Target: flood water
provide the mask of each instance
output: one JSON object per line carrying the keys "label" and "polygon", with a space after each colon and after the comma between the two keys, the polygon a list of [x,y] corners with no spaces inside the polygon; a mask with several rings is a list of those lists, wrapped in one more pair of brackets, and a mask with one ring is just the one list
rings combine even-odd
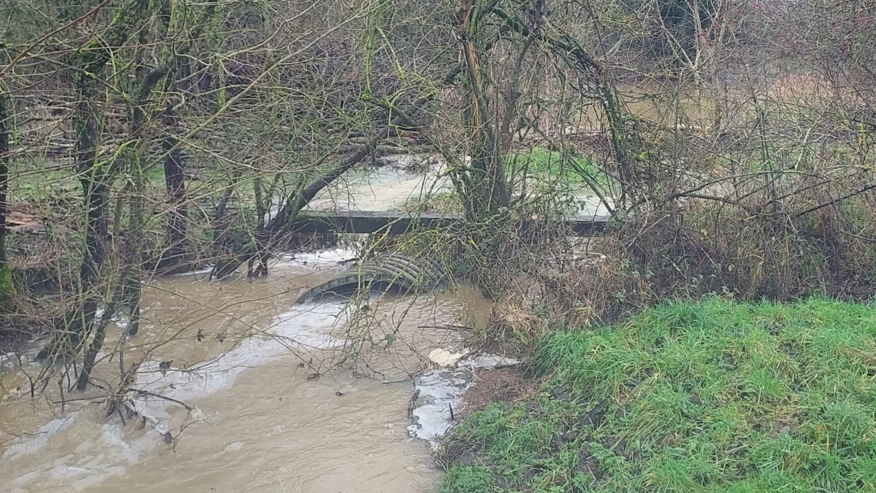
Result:
{"label": "flood water", "polygon": [[[371,299],[367,309],[351,314],[339,301],[293,306],[299,292],[332,276],[346,252],[334,251],[277,262],[267,279],[212,282],[197,274],[154,280],[145,292],[141,334],[125,342],[125,368],[140,362],[134,387],[147,393],[126,398],[126,405],[140,415],[127,415],[125,426],[118,415],[107,416],[106,391],[60,392],[56,378],[35,400],[29,397],[27,375],[37,374],[43,367],[26,361],[21,369],[5,359],[0,394],[0,492],[82,491],[303,492],[435,492],[440,478],[427,445],[409,435],[412,377],[431,367],[426,355],[435,348],[460,346],[459,336],[444,327],[484,316],[489,304],[472,293],[442,293],[412,297]],[[117,351],[121,330],[113,329],[94,379],[107,388],[116,388],[121,378]]]}

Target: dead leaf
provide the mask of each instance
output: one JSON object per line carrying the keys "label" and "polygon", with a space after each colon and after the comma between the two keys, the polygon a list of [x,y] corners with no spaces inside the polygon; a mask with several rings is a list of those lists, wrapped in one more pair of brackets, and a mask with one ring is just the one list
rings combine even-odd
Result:
{"label": "dead leaf", "polygon": [[300,364],[299,362],[298,368],[305,368],[306,366],[307,365],[303,362],[301,362]]}
{"label": "dead leaf", "polygon": [[168,430],[163,436],[163,440],[165,444],[169,445],[173,443],[173,438],[172,434]]}
{"label": "dead leaf", "polygon": [[197,340],[198,342],[202,342],[205,337],[204,333],[203,333],[202,329],[198,329],[197,336]]}
{"label": "dead leaf", "polygon": [[320,374],[318,372],[316,373],[312,373],[310,374],[305,378],[309,381],[314,381],[320,378]]}
{"label": "dead leaf", "polygon": [[147,420],[144,416],[141,420],[140,424],[139,424],[137,429],[140,430],[144,429],[145,428],[147,423]]}
{"label": "dead leaf", "polygon": [[216,337],[216,338],[220,343],[224,342],[225,338],[225,335],[223,334],[218,334]]}
{"label": "dead leaf", "polygon": [[173,360],[169,360],[167,361],[163,361],[159,363],[159,369],[163,376],[164,375],[165,375],[167,370],[170,369],[173,362]]}

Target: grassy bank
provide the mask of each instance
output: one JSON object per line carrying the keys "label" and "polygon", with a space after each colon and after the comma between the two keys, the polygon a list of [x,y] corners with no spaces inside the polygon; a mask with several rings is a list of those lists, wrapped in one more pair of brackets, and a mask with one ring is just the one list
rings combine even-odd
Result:
{"label": "grassy bank", "polygon": [[537,398],[514,404],[495,404],[470,417],[447,441],[442,457],[449,468],[441,493],[534,491],[543,492],[673,492],[876,491],[876,312],[871,305],[815,300],[793,304],[738,304],[716,299],[700,303],[673,303],[647,311],[623,325],[576,333],[557,332],[542,342],[529,369],[544,382]]}

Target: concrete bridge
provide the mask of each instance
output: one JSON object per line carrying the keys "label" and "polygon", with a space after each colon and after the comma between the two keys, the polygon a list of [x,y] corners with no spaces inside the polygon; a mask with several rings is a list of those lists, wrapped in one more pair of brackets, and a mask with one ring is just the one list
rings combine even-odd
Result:
{"label": "concrete bridge", "polygon": [[[330,212],[308,212],[301,213],[292,226],[292,231],[298,233],[375,233],[402,234],[412,230],[450,227],[465,220],[462,214],[411,213],[393,212],[369,212],[352,211]],[[572,233],[578,236],[588,236],[603,231],[610,220],[610,216],[568,216],[562,220]],[[528,224],[534,224],[536,220],[524,219],[520,221],[524,228]]]}

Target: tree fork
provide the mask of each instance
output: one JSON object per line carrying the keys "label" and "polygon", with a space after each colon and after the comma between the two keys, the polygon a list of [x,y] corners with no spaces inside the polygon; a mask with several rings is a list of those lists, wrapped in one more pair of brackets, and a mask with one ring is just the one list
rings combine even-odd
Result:
{"label": "tree fork", "polygon": [[608,119],[611,145],[614,156],[618,163],[622,185],[621,202],[625,201],[627,185],[633,181],[633,161],[627,140],[624,115],[614,87],[607,78],[603,68],[597,60],[583,49],[569,34],[563,33],[559,38],[531,29],[520,19],[497,7],[491,10],[506,23],[508,27],[526,37],[533,37],[548,46],[551,51],[562,58],[569,67],[585,76],[595,88],[598,101]]}
{"label": "tree fork", "polygon": [[[510,201],[501,153],[497,146],[497,136],[491,124],[483,116],[490,109],[484,93],[484,84],[479,59],[474,40],[477,36],[480,9],[470,0],[462,0],[457,27],[457,38],[460,43],[464,61],[469,78],[470,99],[469,122],[474,134],[474,146],[471,182],[473,186],[466,189],[466,197],[462,197],[470,219],[475,220],[494,215],[499,209],[510,207]],[[496,1],[486,7],[485,12],[491,11]]]}

